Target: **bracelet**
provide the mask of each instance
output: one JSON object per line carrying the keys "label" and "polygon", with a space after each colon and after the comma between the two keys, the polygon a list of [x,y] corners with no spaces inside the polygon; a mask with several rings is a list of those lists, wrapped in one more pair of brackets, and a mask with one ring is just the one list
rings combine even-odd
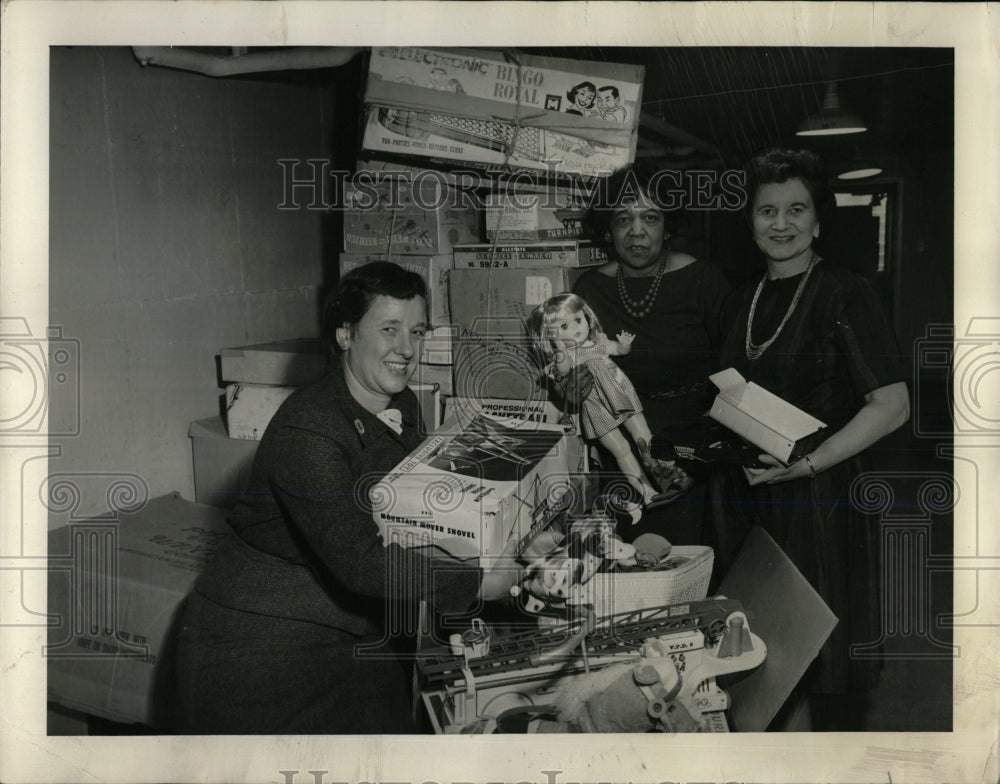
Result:
{"label": "bracelet", "polygon": [[803,458],[807,464],[809,471],[809,479],[814,480],[816,476],[815,468],[811,460],[809,455],[805,455]]}

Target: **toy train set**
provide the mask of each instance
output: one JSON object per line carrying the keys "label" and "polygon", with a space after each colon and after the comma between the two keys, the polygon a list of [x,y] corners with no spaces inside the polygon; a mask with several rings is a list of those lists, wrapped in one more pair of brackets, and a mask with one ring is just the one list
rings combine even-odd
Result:
{"label": "toy train set", "polygon": [[514,633],[491,641],[478,625],[479,634],[458,647],[440,647],[419,652],[417,667],[422,700],[436,734],[539,732],[727,732],[728,695],[717,684],[716,677],[753,669],[766,660],[766,644],[752,632],[740,601],[720,597],[616,614],[597,620],[589,607],[569,623]]}

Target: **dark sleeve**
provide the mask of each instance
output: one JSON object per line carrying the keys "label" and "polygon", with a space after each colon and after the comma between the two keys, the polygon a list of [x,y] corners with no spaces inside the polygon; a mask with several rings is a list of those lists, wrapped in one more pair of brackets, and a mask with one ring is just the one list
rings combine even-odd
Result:
{"label": "dark sleeve", "polygon": [[701,316],[710,340],[713,350],[718,351],[723,332],[723,306],[731,288],[726,278],[713,264],[706,262],[700,262],[704,268],[700,290],[699,305]]}
{"label": "dark sleeve", "polygon": [[476,567],[457,568],[457,562],[429,557],[420,552],[394,544],[384,547],[372,516],[366,489],[371,483],[352,475],[345,446],[334,438],[311,430],[288,428],[285,459],[278,461],[270,476],[271,489],[292,529],[302,537],[311,553],[338,583],[351,592],[370,597],[406,598],[414,602],[425,599],[442,612],[464,610],[475,603],[482,572]]}
{"label": "dark sleeve", "polygon": [[876,389],[901,381],[907,381],[906,364],[901,354],[891,325],[875,291],[869,281],[859,276],[842,290],[841,296],[837,298],[835,317],[836,338],[846,356],[852,386],[858,395],[862,396]]}

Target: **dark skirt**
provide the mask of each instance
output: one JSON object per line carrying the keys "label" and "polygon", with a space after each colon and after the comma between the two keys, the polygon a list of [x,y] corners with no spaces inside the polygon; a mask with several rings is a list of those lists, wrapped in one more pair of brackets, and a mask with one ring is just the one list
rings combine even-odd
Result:
{"label": "dark skirt", "polygon": [[[219,605],[196,592],[187,599],[179,625],[177,658],[179,731],[189,734],[391,734],[416,732],[412,719],[408,670],[387,646],[378,646],[379,639],[360,638],[337,629],[313,623],[246,612]],[[358,654],[355,647],[368,644],[378,649],[376,655]]]}

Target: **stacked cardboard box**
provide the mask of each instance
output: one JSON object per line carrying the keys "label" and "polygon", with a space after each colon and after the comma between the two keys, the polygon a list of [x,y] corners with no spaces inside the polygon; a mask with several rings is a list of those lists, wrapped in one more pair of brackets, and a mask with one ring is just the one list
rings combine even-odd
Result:
{"label": "stacked cardboard box", "polygon": [[587,201],[576,194],[563,190],[550,189],[540,192],[523,191],[489,193],[486,198],[484,208],[484,226],[486,238],[491,242],[577,240],[587,238],[586,216]]}
{"label": "stacked cardboard box", "polygon": [[224,415],[203,418],[190,423],[188,434],[192,442],[192,462],[196,502],[221,507],[231,507],[246,488],[259,440],[278,407],[295,389],[321,377],[328,369],[329,353],[325,342],[317,339],[298,339],[220,349],[219,372],[224,387],[226,404]]}
{"label": "stacked cardboard box", "polygon": [[[500,51],[382,46],[371,51],[364,97],[366,120],[361,148],[370,155],[345,191],[345,251],[363,252],[365,256],[342,258],[342,273],[352,264],[383,257],[413,267],[429,281],[431,318],[435,326],[450,324],[447,334],[437,331],[429,337],[419,375],[424,383],[449,367],[451,383],[441,383],[445,394],[480,400],[510,400],[529,407],[548,399],[526,336],[524,320],[534,307],[549,297],[569,289],[585,268],[607,262],[606,251],[587,241],[586,211],[596,179],[634,161],[644,76],[643,66],[539,57],[519,52],[515,59]],[[382,205],[393,205],[378,222],[364,215]],[[455,209],[475,212],[475,221],[455,218]],[[481,236],[467,236],[474,223],[481,227]],[[441,305],[442,289],[447,289],[447,307]],[[358,237],[361,225],[368,225],[367,236]],[[429,259],[416,264],[412,253]]]}
{"label": "stacked cardboard box", "polygon": [[377,154],[399,154],[469,166],[505,165],[552,174],[600,176],[628,164],[635,156],[644,71],[642,66],[535,56],[521,53],[513,59],[498,51],[381,46],[372,49],[364,98],[366,114],[362,147]]}
{"label": "stacked cardboard box", "polygon": [[344,186],[344,251],[348,253],[402,254],[421,256],[435,256],[449,253],[455,243],[475,241],[479,236],[478,216],[473,206],[468,204],[446,183],[434,176],[379,174],[370,171],[371,178],[359,174]]}
{"label": "stacked cardboard box", "polygon": [[[428,337],[416,380],[440,384],[445,394],[445,425],[436,435],[461,439],[473,425],[470,411],[516,428],[538,424],[564,428],[561,470],[578,478],[587,470],[575,421],[553,405],[525,329],[525,319],[535,307],[553,295],[569,290],[586,268],[607,262],[606,251],[587,241],[586,213],[590,183],[634,161],[643,75],[642,67],[519,56],[516,64],[499,52],[376,46],[371,53],[365,96],[366,118],[362,148],[374,156],[361,165],[345,194],[345,242],[341,273],[368,260],[389,259],[415,270],[428,281],[430,318],[436,328]],[[461,533],[458,523],[446,524],[422,507],[394,517],[406,520],[396,533],[414,538],[420,530],[457,554],[491,555],[512,533],[526,534],[521,517],[469,515],[482,528]],[[394,474],[394,499],[418,504],[425,491],[411,487],[415,474],[434,473],[422,456]],[[493,164],[528,176],[471,176]],[[469,237],[472,225],[482,229]]]}
{"label": "stacked cardboard box", "polygon": [[257,441],[261,438],[271,418],[287,397],[299,387],[320,378],[328,369],[329,350],[325,342],[317,339],[299,339],[221,349],[220,355],[220,372],[226,387],[226,421],[229,438]]}
{"label": "stacked cardboard box", "polygon": [[608,261],[608,254],[602,247],[578,240],[558,240],[511,243],[490,242],[459,245],[455,247],[454,258],[455,267],[459,269],[540,269],[565,267],[580,268],[599,265]]}
{"label": "stacked cardboard box", "polygon": [[221,507],[232,507],[248,485],[250,473],[258,445],[257,441],[229,437],[224,421],[219,415],[194,421],[190,425],[188,434],[192,441],[193,470],[196,502]]}

